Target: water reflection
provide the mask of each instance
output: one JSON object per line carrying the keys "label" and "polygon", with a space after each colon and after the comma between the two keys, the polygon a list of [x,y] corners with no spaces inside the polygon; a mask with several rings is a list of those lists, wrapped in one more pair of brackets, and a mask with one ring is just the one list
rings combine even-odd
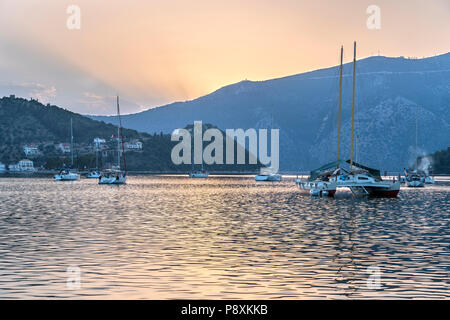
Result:
{"label": "water reflection", "polygon": [[[290,299],[313,298],[449,298],[448,275],[450,264],[448,225],[450,208],[448,180],[426,189],[403,189],[399,199],[355,198],[343,193],[335,199],[320,199],[299,195],[292,180],[275,183],[255,183],[251,177],[214,177],[205,181],[169,176],[130,177],[128,186],[97,186],[96,181],[82,180],[77,182],[57,183],[44,179],[0,179],[0,298],[169,298]],[[73,291],[67,288],[67,267],[73,265],[81,268],[81,288]],[[376,290],[367,287],[368,268],[376,265],[381,270],[381,286]]]}

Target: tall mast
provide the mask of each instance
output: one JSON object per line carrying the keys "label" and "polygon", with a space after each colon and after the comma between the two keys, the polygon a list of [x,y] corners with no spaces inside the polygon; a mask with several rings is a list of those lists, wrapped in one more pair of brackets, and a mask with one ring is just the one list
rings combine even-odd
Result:
{"label": "tall mast", "polygon": [[419,107],[417,104],[416,113],[416,135],[415,140],[416,147],[415,145],[416,161],[416,170],[418,170],[418,162],[419,164],[418,157],[419,154],[418,149],[418,113]]}
{"label": "tall mast", "polygon": [[98,169],[99,168],[98,163],[98,143],[96,143],[96,168]]}
{"label": "tall mast", "polygon": [[[341,116],[342,96],[342,83],[343,63],[343,46],[341,46],[341,50],[340,67],[339,86],[339,105],[338,118],[338,122],[337,149],[337,161],[341,160],[340,159],[340,134],[341,128],[340,130],[341,124]],[[339,163],[338,166],[339,168]]]}
{"label": "tall mast", "polygon": [[355,85],[356,65],[356,40],[354,43],[354,51],[353,70],[353,82],[352,101],[352,121],[351,132],[351,136],[350,165],[350,170],[352,169],[353,161],[353,155],[354,135],[354,119],[355,99]]}
{"label": "tall mast", "polygon": [[71,117],[70,121],[71,131],[71,165],[73,168],[74,163],[73,158],[73,122]]}
{"label": "tall mast", "polygon": [[[118,123],[117,140],[117,165],[119,168],[120,171],[120,123]],[[117,112],[119,120],[120,120],[119,111],[119,98],[117,95]]]}
{"label": "tall mast", "polygon": [[[121,119],[120,113],[119,102],[119,96],[117,96],[117,110],[119,122],[118,133],[118,150],[120,150],[120,146],[121,143],[123,161],[124,165],[124,170],[126,174],[127,169],[126,162],[124,147],[123,139],[123,135]],[[120,151],[119,152],[119,170],[120,168]]]}

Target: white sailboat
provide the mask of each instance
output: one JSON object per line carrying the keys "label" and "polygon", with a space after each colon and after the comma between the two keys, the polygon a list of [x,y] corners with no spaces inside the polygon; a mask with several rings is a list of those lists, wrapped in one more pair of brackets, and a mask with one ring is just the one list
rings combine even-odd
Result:
{"label": "white sailboat", "polygon": [[189,177],[192,178],[208,178],[209,174],[204,168],[203,165],[203,160],[202,163],[201,170],[198,170],[190,172]]}
{"label": "white sailboat", "polygon": [[[117,167],[113,167],[112,169],[105,172],[100,175],[99,179],[99,184],[115,184],[113,185],[125,184],[127,179],[126,162],[123,140],[121,119],[120,115],[119,98],[117,95],[117,112],[119,121],[117,143],[118,141],[117,148]],[[120,167],[121,165],[120,156],[122,152],[123,163],[124,167],[124,171],[121,171]]]}
{"label": "white sailboat", "polygon": [[193,159],[191,159],[192,165],[192,170],[189,174],[189,177],[192,178],[208,178],[209,174],[204,168],[203,159],[203,155],[202,153],[201,162],[201,170],[194,170],[194,163]]}
{"label": "white sailboat", "polygon": [[96,179],[100,178],[101,174],[100,170],[98,170],[99,165],[98,156],[98,145],[96,142],[96,168],[92,169],[90,169],[86,176],[86,178],[92,179]]}
{"label": "white sailboat", "polygon": [[[425,187],[426,179],[426,175],[424,171],[419,170],[419,161],[417,157],[416,160],[416,166],[415,170],[406,171],[405,174],[406,183],[407,187],[418,188]],[[418,148],[418,111],[419,107],[417,104],[416,115],[416,120],[415,141],[415,148],[416,158],[419,153]]]}
{"label": "white sailboat", "polygon": [[[79,179],[80,175],[76,173],[70,171],[71,169],[69,168],[62,168],[59,173],[54,176],[54,180],[57,181],[75,181]],[[71,168],[73,168],[74,163],[73,158],[73,122],[71,117],[70,121],[71,135]]]}

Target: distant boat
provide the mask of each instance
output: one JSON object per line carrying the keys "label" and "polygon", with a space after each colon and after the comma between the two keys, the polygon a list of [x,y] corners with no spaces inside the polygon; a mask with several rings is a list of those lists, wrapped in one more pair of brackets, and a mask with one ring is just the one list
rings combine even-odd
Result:
{"label": "distant boat", "polygon": [[208,178],[209,174],[204,168],[203,162],[203,158],[202,156],[201,170],[194,170],[194,163],[192,160],[192,170],[189,174],[189,177],[192,178]]}
{"label": "distant boat", "polygon": [[268,167],[266,168],[261,168],[260,170],[260,174],[256,176],[255,177],[255,181],[280,181],[282,180],[282,176],[276,172],[273,168]]}
{"label": "distant boat", "polygon": [[413,187],[415,188],[420,187],[424,187],[426,182],[426,176],[424,172],[419,170],[415,170],[413,171],[406,171],[405,174],[405,180],[407,187]]}
{"label": "distant boat", "polygon": [[71,168],[62,168],[59,173],[54,176],[54,180],[57,181],[75,181],[79,179],[80,175],[76,173],[74,173],[70,171],[73,166],[74,162],[73,157],[73,122],[71,117],[70,121],[71,137]]}
{"label": "distant boat", "polygon": [[96,179],[100,178],[101,174],[101,172],[102,171],[98,170],[99,165],[98,156],[98,143],[95,143],[96,147],[96,168],[90,169],[88,173],[86,174],[86,178],[92,179]]}
{"label": "distant boat", "polygon": [[192,171],[189,175],[190,178],[208,178],[209,174],[207,171],[202,168],[202,170]]}
{"label": "distant boat", "polygon": [[54,180],[57,181],[75,181],[79,179],[80,177],[80,175],[76,173],[71,172],[69,168],[62,168],[59,173],[54,176]]}
{"label": "distant boat", "polygon": [[[117,112],[119,123],[118,130],[117,143],[118,141],[117,148],[117,167],[116,167],[101,174],[99,178],[99,184],[112,184],[114,185],[125,184],[127,179],[126,161],[124,149],[121,118],[120,115],[119,98],[117,95]],[[122,152],[123,166],[124,164],[124,171],[121,171],[121,162],[120,158]]]}
{"label": "distant boat", "polygon": [[96,169],[92,169],[86,174],[86,178],[92,179],[96,179],[101,178],[99,177],[103,174],[100,171],[95,168]]}

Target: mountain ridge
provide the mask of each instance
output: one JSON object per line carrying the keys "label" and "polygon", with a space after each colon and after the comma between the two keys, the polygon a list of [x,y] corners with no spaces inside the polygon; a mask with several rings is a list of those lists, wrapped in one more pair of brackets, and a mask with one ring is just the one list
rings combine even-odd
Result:
{"label": "mountain ridge", "polygon": [[[173,103],[134,114],[123,116],[123,126],[146,132],[170,132],[196,120],[201,120],[205,123],[214,123],[219,129],[280,128],[280,170],[299,171],[309,170],[336,158],[338,89],[338,65],[304,73],[263,81],[252,81],[246,80],[223,87],[211,93],[193,100]],[[375,56],[356,61],[356,117],[364,120],[355,134],[359,136],[357,148],[361,162],[385,170],[400,170],[423,153],[429,153],[446,148],[450,145],[450,52],[442,55],[420,59],[394,58]],[[352,62],[343,65],[342,129],[341,136],[342,156],[349,153],[352,83]],[[413,150],[415,130],[415,112],[425,118],[419,120],[419,154]],[[113,118],[89,116],[94,119],[115,123]],[[392,118],[385,118],[384,113],[390,114]]]}

